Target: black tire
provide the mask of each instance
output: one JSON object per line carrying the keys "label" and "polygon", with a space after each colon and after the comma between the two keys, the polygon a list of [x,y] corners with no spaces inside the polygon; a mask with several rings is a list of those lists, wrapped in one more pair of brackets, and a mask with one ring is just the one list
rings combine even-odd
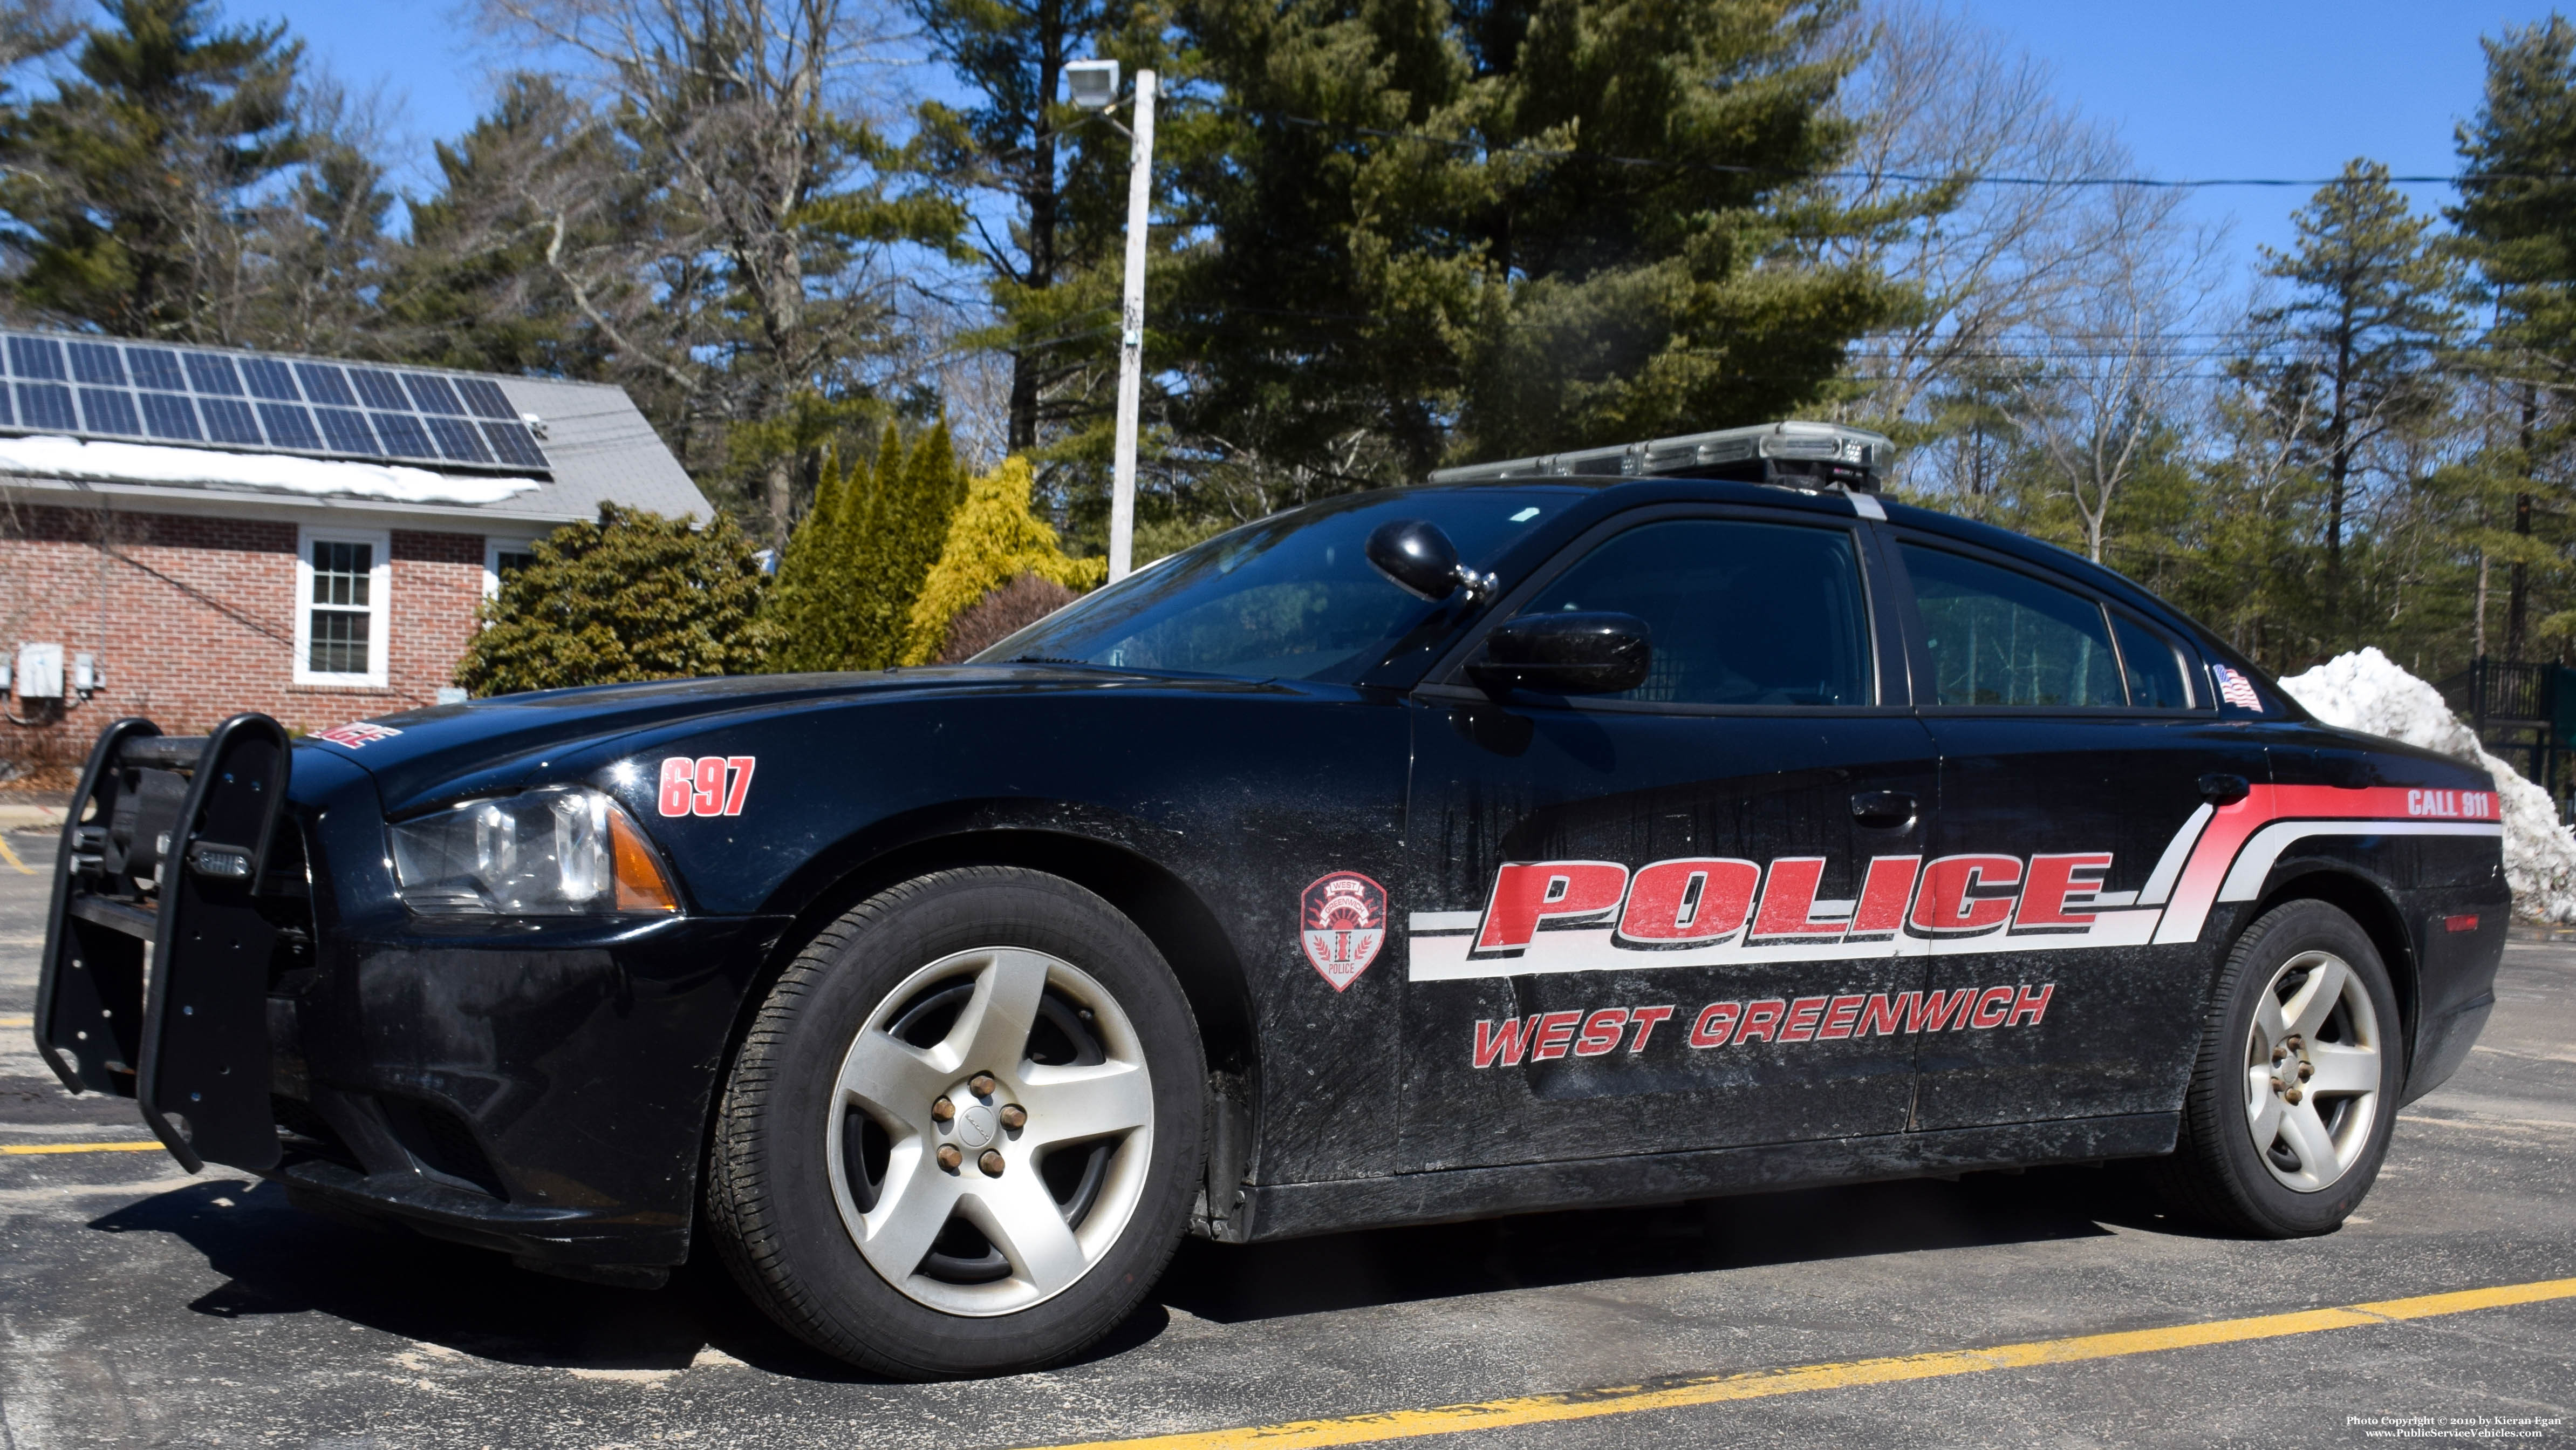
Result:
{"label": "black tire", "polygon": [[[2264,913],[2237,940],[2216,983],[2173,1154],[2150,1165],[2150,1176],[2170,1211],[2222,1231],[2265,1239],[2332,1233],[2357,1207],[2376,1178],[2392,1131],[2403,1068],[2403,1031],[2387,969],[2369,935],[2345,912],[2320,900],[2295,900]],[[2263,996],[2290,965],[2320,952],[2342,963],[2373,1011],[2367,1024],[2349,1007],[2316,1031],[2323,1048],[2343,1045],[2336,1036],[2366,1031],[2378,1055],[2376,1093],[2366,1125],[2353,1123],[2351,1160],[2320,1187],[2305,1191],[2288,1185],[2265,1163],[2273,1155],[2290,1171],[2298,1155],[2286,1147],[2258,1147],[2249,1105],[2258,1089],[2250,1080],[2257,1056],[2253,1035]],[[2300,1088],[2295,1055],[2269,1071],[2277,1082]],[[2315,1111],[2341,1114],[2361,1099],[2320,1095]],[[2295,990],[2305,973],[2296,969],[2280,990]]]}
{"label": "black tire", "polygon": [[[825,1352],[875,1373],[908,1380],[1015,1373],[1062,1362],[1122,1323],[1151,1288],[1178,1245],[1201,1177],[1205,1131],[1205,1066],[1194,1018],[1178,983],[1149,938],[1102,898],[1069,881],[1021,868],[980,867],[945,871],[903,883],[864,902],[818,933],[784,972],[759,1010],[722,1094],[707,1178],[707,1217],[720,1254],[748,1296],[782,1327]],[[823,1127],[838,1112],[835,1086],[854,1041],[895,992],[930,964],[994,947],[1034,951],[1073,965],[1116,999],[1150,1076],[1150,1141],[1126,1226],[1069,1286],[1024,1309],[983,1315],[945,1311],[896,1286],[865,1257],[843,1216]],[[974,1183],[975,1158],[950,1174]],[[998,1264],[1002,1250],[985,1240],[984,1253]]]}

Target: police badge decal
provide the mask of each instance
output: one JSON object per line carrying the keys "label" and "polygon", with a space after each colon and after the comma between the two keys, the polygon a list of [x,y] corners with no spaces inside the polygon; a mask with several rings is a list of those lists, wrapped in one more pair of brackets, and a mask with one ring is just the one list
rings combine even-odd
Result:
{"label": "police badge decal", "polygon": [[1386,921],[1386,896],[1383,888],[1370,877],[1351,872],[1332,872],[1312,883],[1303,894],[1301,909],[1301,942],[1308,959],[1337,992],[1343,991],[1367,969],[1383,945]]}

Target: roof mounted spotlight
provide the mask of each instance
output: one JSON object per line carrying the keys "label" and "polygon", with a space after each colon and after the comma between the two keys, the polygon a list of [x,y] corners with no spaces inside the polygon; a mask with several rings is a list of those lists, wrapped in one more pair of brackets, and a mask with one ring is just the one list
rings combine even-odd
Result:
{"label": "roof mounted spotlight", "polygon": [[1087,59],[1069,62],[1064,70],[1072,104],[1088,110],[1106,110],[1115,104],[1119,93],[1121,73],[1120,62],[1113,59]]}

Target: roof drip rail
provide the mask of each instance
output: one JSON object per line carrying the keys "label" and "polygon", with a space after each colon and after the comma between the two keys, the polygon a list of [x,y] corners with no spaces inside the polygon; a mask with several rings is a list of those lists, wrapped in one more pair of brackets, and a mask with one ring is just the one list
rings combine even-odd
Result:
{"label": "roof drip rail", "polygon": [[1794,420],[1438,470],[1429,477],[1435,483],[1503,482],[1550,478],[1700,478],[1762,483],[1814,491],[1879,492],[1895,451],[1892,440],[1881,434],[1838,424]]}

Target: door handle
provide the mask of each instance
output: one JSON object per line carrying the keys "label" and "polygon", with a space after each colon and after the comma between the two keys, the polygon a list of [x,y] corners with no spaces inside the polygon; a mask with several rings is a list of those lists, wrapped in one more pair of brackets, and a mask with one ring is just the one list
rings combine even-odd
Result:
{"label": "door handle", "polygon": [[2244,776],[2226,773],[2208,773],[2200,776],[2197,783],[2199,791],[2212,805],[2221,806],[2231,805],[2246,798],[2250,792],[2249,784]]}
{"label": "door handle", "polygon": [[1915,819],[1918,805],[1916,796],[1908,792],[1872,790],[1855,793],[1851,799],[1852,814],[1856,824],[1875,829],[1899,829],[1911,825]]}

